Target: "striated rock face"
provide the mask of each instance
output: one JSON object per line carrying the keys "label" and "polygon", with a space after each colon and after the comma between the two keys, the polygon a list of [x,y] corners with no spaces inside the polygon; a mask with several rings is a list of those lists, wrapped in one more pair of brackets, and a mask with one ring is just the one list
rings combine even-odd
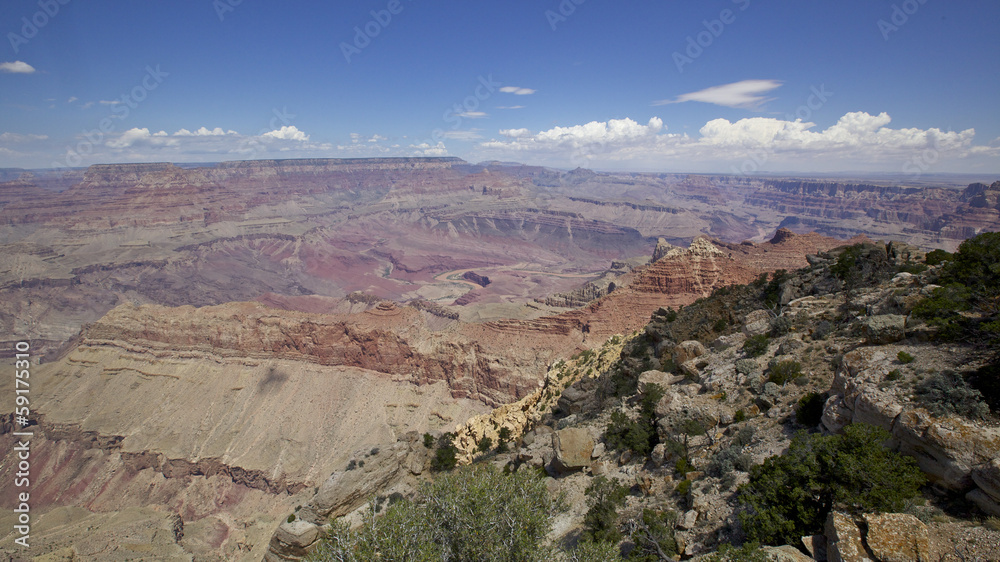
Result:
{"label": "striated rock face", "polygon": [[[381,305],[365,313],[349,315],[320,315],[271,309],[256,303],[234,303],[215,307],[173,309],[155,306],[120,306],[86,330],[83,341],[92,345],[117,345],[121,342],[184,353],[201,352],[227,357],[274,358],[307,362],[329,366],[350,366],[378,372],[419,384],[446,382],[455,397],[477,399],[489,404],[509,402],[520,398],[536,387],[538,379],[553,351],[526,342],[513,353],[458,334],[436,334],[427,329],[421,316],[415,309]],[[549,326],[538,326],[539,330],[547,331]],[[490,326],[476,326],[480,330]]]}

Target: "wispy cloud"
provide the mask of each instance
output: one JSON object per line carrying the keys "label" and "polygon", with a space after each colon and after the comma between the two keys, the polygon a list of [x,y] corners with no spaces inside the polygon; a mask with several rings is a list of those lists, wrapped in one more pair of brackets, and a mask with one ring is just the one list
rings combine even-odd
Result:
{"label": "wispy cloud", "polygon": [[487,113],[480,111],[468,111],[457,114],[459,117],[473,119],[479,119],[488,117]]}
{"label": "wispy cloud", "polygon": [[692,101],[700,102],[735,108],[746,108],[753,109],[774,98],[764,98],[765,94],[781,86],[782,82],[774,80],[745,80],[739,82],[717,86],[694,92],[683,94],[672,100],[661,100],[653,102],[654,106],[664,105]]}
{"label": "wispy cloud", "polygon": [[0,72],[6,73],[23,74],[31,74],[36,72],[36,69],[27,63],[20,61],[15,61],[13,62],[6,62],[0,63]]}
{"label": "wispy cloud", "polygon": [[530,95],[536,93],[536,90],[534,89],[512,86],[506,86],[499,89],[504,93],[511,93],[517,95]]}
{"label": "wispy cloud", "polygon": [[76,101],[78,101],[79,98],[75,97],[77,96],[73,96],[69,98],[66,103],[71,104]]}

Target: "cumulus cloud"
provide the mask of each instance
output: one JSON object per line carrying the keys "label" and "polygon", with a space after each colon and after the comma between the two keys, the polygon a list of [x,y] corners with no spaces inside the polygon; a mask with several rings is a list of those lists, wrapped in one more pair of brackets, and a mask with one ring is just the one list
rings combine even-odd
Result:
{"label": "cumulus cloud", "polygon": [[23,74],[31,74],[36,72],[36,69],[27,63],[20,61],[15,61],[13,62],[6,62],[0,63],[0,72],[6,73]]}
{"label": "cumulus cloud", "polygon": [[279,129],[264,133],[263,137],[285,140],[301,141],[304,142],[309,140],[309,135],[301,131],[295,126],[288,125],[282,127]]}
{"label": "cumulus cloud", "polygon": [[228,132],[218,127],[210,130],[205,127],[202,127],[193,132],[183,128],[174,133],[174,136],[214,136],[235,135],[239,134],[235,131],[229,130]]}
{"label": "cumulus cloud", "polygon": [[628,118],[568,127],[557,127],[536,133],[524,128],[499,130],[500,137],[479,144],[476,157],[483,159],[526,159],[534,162],[565,166],[592,165],[596,167],[695,171],[699,170],[730,171],[737,169],[753,154],[757,170],[764,164],[772,170],[900,170],[905,162],[931,149],[943,163],[964,161],[972,157],[991,159],[995,169],[1000,158],[1000,146],[973,146],[974,128],[958,132],[936,129],[890,128],[891,118],[887,113],[873,115],[863,112],[853,112],[845,115],[826,129],[817,131],[815,123],[767,118],[749,118],[731,122],[725,119],[715,119],[705,124],[696,136],[667,133],[662,120],[654,117],[644,126]]}
{"label": "cumulus cloud", "polygon": [[747,80],[739,82],[711,87],[700,91],[683,94],[672,100],[660,100],[653,103],[653,105],[664,105],[694,101],[736,108],[755,108],[772,98],[767,98],[763,95],[781,86],[782,82],[774,80]]}
{"label": "cumulus cloud", "polygon": [[511,93],[517,95],[530,95],[536,93],[535,89],[511,86],[500,87],[500,91],[504,93]]}

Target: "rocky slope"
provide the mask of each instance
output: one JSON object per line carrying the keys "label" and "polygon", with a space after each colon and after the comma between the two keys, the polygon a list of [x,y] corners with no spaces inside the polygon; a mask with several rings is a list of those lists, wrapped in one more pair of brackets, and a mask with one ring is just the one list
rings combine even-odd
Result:
{"label": "rocky slope", "polygon": [[[910,311],[931,292],[935,269],[915,275],[907,272],[845,292],[842,280],[832,272],[843,249],[810,257],[810,266],[778,280],[725,289],[679,312],[659,310],[641,332],[611,338],[600,348],[552,365],[541,388],[523,399],[471,420],[457,430],[454,442],[464,462],[489,462],[512,470],[545,469],[550,490],[563,492],[571,508],[557,518],[551,540],[573,541],[588,510],[584,490],[598,475],[614,479],[631,489],[619,520],[629,550],[643,509],[675,512],[672,534],[683,558],[705,556],[723,543],[741,540],[737,486],[747,481],[749,467],[785,450],[795,430],[839,433],[849,424],[876,425],[893,436],[886,446],[914,458],[929,481],[920,500],[911,503],[906,513],[854,515],[832,510],[823,529],[796,544],[767,548],[767,554],[778,560],[993,560],[1000,556],[1000,527],[983,519],[1000,514],[1000,430],[996,411],[969,417],[938,412],[921,391],[937,373],[971,372],[996,358],[989,349],[970,343],[943,344],[927,338],[934,332]],[[346,473],[335,473],[295,522],[284,524],[272,541],[268,560],[295,559],[316,537],[326,517],[346,514],[364,503],[363,497],[332,493],[334,483],[346,482]],[[644,384],[659,384],[665,392],[654,408],[659,443],[647,456],[615,448],[606,431],[616,412],[635,419]],[[399,456],[391,476],[358,478],[372,485],[370,494],[379,494],[380,484],[406,492],[407,480],[424,473],[426,452],[404,443],[394,449]],[[897,245],[861,247],[890,258],[893,268],[913,269],[904,247]],[[682,467],[678,449],[667,444],[680,438],[679,427],[693,419],[705,430],[683,435],[690,453]],[[503,429],[509,436],[508,451],[482,452],[478,445],[486,439],[498,444]],[[779,384],[774,380],[782,364],[797,362],[795,374]],[[765,344],[758,354],[743,344],[763,335]],[[803,397],[820,409],[803,410]]]}

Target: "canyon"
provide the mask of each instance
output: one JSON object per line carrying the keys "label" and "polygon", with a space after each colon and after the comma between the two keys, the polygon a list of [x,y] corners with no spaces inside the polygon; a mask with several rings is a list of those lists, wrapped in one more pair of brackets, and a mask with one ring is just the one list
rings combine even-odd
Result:
{"label": "canyon", "polygon": [[[926,249],[950,249],[979,231],[1000,229],[1000,182],[931,187],[781,178],[570,172],[502,163],[469,164],[453,157],[232,162],[215,165],[109,164],[61,173],[7,170],[0,174],[0,334],[5,350],[24,340],[32,349],[33,502],[37,554],[69,552],[83,559],[122,560],[154,552],[163,559],[261,560],[279,523],[348,462],[413,432],[438,434],[537,392],[554,362],[643,328],[658,309],[688,305],[721,287],[808,265],[806,257],[861,240],[894,238]],[[13,466],[8,457],[0,470],[0,505],[15,505]],[[0,435],[7,452],[14,443],[15,421],[7,414]],[[13,379],[3,378],[0,391],[13,395]],[[11,546],[11,536],[0,539],[0,553]]]}

